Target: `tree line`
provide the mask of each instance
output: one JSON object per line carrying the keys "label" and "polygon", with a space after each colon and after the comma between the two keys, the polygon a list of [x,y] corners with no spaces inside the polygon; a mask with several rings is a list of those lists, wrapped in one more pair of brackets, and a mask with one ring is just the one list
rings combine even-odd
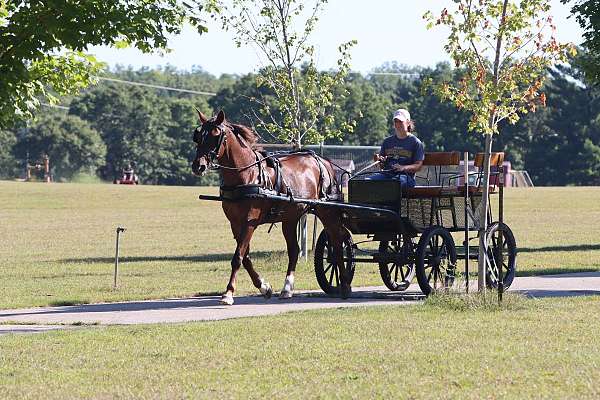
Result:
{"label": "tree line", "polygon": [[[204,185],[217,183],[218,177],[213,173],[199,179],[191,174],[190,165],[195,150],[190,136],[198,123],[195,107],[210,115],[223,108],[229,120],[255,127],[256,97],[268,102],[274,98],[267,87],[257,85],[255,74],[214,76],[199,69],[183,71],[167,67],[159,69],[142,69],[118,68],[105,75],[110,78],[217,93],[211,97],[101,81],[75,97],[67,99],[68,110],[42,107],[34,120],[0,131],[0,178],[11,179],[22,174],[26,160],[34,161],[46,153],[50,156],[53,175],[58,180],[69,180],[79,174],[95,175],[108,182],[115,178],[127,163],[134,162],[142,183],[177,185]],[[587,81],[578,58],[567,65],[551,69],[544,90],[547,100],[547,106],[527,115],[514,125],[504,127],[495,144],[494,151],[505,151],[514,168],[527,170],[536,185],[600,185],[600,89]],[[329,139],[325,144],[378,145],[391,131],[391,113],[399,107],[408,108],[416,124],[416,133],[424,143],[427,151],[458,151],[480,152],[483,147],[481,135],[467,134],[469,116],[424,90],[424,81],[445,79],[460,80],[461,72],[442,62],[433,68],[415,67],[386,63],[367,76],[353,72],[346,78],[346,95],[342,96],[334,118],[341,133],[340,139]],[[276,138],[259,130],[264,142],[275,142]],[[348,120],[356,125],[352,132],[344,132]]]}

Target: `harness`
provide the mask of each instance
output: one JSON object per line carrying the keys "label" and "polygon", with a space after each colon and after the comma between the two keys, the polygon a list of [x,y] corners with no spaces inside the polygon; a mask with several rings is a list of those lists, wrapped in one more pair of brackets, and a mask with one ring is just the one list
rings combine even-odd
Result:
{"label": "harness", "polygon": [[[311,150],[295,150],[291,151],[261,154],[261,152],[251,149],[255,156],[255,161],[243,167],[230,167],[218,164],[215,160],[217,159],[222,146],[226,143],[226,132],[224,124],[213,126],[219,131],[219,135],[216,147],[207,154],[209,161],[209,169],[214,170],[228,170],[241,172],[256,166],[258,169],[258,183],[247,184],[232,186],[220,185],[220,194],[223,199],[232,200],[239,200],[250,194],[264,194],[285,195],[293,200],[294,194],[290,186],[286,183],[282,172],[283,168],[280,158],[284,157],[309,155],[315,159],[319,169],[318,194],[320,200],[327,200],[332,193],[334,180],[329,171],[325,166],[321,157],[317,156],[315,152]],[[200,143],[204,142],[209,133],[209,129],[201,129],[199,133],[201,134]],[[266,167],[270,167],[274,169],[273,180],[268,176]],[[324,169],[327,173],[330,184],[325,187],[325,174]]]}

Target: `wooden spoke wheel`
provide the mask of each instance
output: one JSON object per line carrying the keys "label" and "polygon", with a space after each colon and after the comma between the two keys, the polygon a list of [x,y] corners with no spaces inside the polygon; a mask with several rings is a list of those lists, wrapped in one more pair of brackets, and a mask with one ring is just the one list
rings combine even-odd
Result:
{"label": "wooden spoke wheel", "polygon": [[[321,289],[326,293],[330,295],[340,295],[341,279],[341,275],[339,269],[334,262],[334,254],[333,247],[325,230],[323,230],[320,234],[315,247],[314,256],[314,264],[316,279]],[[355,272],[354,251],[354,245],[351,236],[347,234],[347,238],[344,241],[342,246],[343,258],[346,270],[348,271],[349,285],[351,284]]]}
{"label": "wooden spoke wheel", "polygon": [[386,287],[392,291],[404,291],[409,287],[415,275],[415,268],[413,255],[414,253],[414,246],[410,238],[403,236],[395,240],[387,241],[381,241],[379,247],[379,255],[386,260],[379,262],[379,269],[381,277]]}
{"label": "wooden spoke wheel", "polygon": [[[487,252],[486,263],[486,285],[490,288],[498,288],[498,266],[502,265],[502,281],[506,290],[513,282],[516,272],[516,259],[517,253],[516,242],[513,234],[509,227],[503,223],[495,222],[490,225],[486,231]],[[499,240],[501,236],[502,251],[500,255],[499,251]]]}
{"label": "wooden spoke wheel", "polygon": [[448,290],[454,283],[456,272],[457,257],[454,241],[448,230],[439,226],[431,226],[423,232],[419,241],[416,254],[416,272],[417,280],[422,291],[426,295],[438,291]]}

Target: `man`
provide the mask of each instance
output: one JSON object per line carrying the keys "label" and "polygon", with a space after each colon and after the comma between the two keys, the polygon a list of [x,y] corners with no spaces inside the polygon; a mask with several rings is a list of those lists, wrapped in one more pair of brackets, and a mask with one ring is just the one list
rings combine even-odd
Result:
{"label": "man", "polygon": [[398,109],[393,116],[395,134],[388,137],[383,141],[379,154],[375,154],[374,160],[379,161],[383,171],[371,175],[366,179],[377,180],[387,180],[392,179],[400,181],[402,187],[415,187],[415,182],[414,175],[422,166],[424,158],[424,147],[421,141],[411,133],[414,129],[414,124],[410,117],[410,113],[405,109]]}

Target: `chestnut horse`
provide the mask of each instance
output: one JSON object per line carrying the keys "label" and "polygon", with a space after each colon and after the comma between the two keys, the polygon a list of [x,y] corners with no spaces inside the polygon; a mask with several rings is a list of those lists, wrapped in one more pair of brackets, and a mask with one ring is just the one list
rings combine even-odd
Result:
{"label": "chestnut horse", "polygon": [[[192,165],[193,174],[202,175],[208,168],[219,169],[222,175],[221,192],[247,188],[251,185],[257,185],[282,196],[304,199],[317,199],[338,198],[339,190],[334,171],[330,162],[310,152],[287,153],[276,157],[266,157],[252,148],[258,138],[255,132],[246,126],[226,122],[224,112],[220,111],[217,116],[209,119],[198,110],[201,125],[194,132],[193,140],[197,145],[196,155]],[[266,298],[270,298],[273,292],[270,284],[255,270],[249,255],[251,238],[258,225],[281,222],[289,259],[287,273],[279,299],[289,299],[293,296],[294,273],[299,253],[296,232],[298,222],[303,215],[310,211],[316,214],[324,225],[333,246],[334,260],[340,271],[342,297],[347,298],[351,291],[342,257],[342,242],[349,233],[341,226],[339,212],[335,208],[314,206],[310,209],[306,204],[277,200],[246,198],[241,197],[222,202],[222,208],[230,223],[232,232],[237,244],[231,263],[232,270],[226,290],[221,299],[221,304],[232,305],[236,284],[236,275],[242,265],[248,272],[254,285]]]}

